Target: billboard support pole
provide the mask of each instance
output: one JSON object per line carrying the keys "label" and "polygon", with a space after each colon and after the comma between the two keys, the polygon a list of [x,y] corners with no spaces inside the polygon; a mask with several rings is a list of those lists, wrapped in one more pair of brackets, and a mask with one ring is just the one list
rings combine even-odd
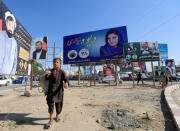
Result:
{"label": "billboard support pole", "polygon": [[133,85],[133,89],[135,87],[134,74],[134,66],[133,62],[131,62],[132,68],[132,73]]}
{"label": "billboard support pole", "polygon": [[[161,71],[160,59],[158,62],[158,73],[159,71],[160,69]],[[158,79],[160,85],[161,83],[160,76],[158,76]],[[159,75],[160,74],[158,74],[158,75]]]}
{"label": "billboard support pole", "polygon": [[46,59],[45,61],[45,71],[46,69]]}
{"label": "billboard support pole", "polygon": [[155,84],[154,73],[153,62],[151,61],[152,72],[153,80],[153,86],[155,86]]}
{"label": "billboard support pole", "polygon": [[158,62],[158,66],[160,67],[161,66],[160,63],[160,59]]}
{"label": "billboard support pole", "polygon": [[32,60],[31,63],[31,75],[30,88],[30,94],[32,97],[32,93],[33,81],[33,72],[34,60]]}
{"label": "billboard support pole", "polygon": [[90,65],[90,78],[89,76],[90,82],[90,86],[92,86],[92,65]]}
{"label": "billboard support pole", "polygon": [[78,85],[80,85],[80,63],[78,66]]}
{"label": "billboard support pole", "polygon": [[117,61],[115,64],[115,75],[116,83],[116,87],[118,84],[118,79],[117,66]]}
{"label": "billboard support pole", "polygon": [[94,65],[94,87],[95,85],[96,80],[95,67],[95,63]]}
{"label": "billboard support pole", "polygon": [[54,49],[53,56],[53,60],[55,57],[55,41],[54,43]]}

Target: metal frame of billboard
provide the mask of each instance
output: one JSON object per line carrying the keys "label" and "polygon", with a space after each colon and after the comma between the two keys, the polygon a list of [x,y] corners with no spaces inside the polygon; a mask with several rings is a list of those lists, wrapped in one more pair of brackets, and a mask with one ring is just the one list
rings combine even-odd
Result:
{"label": "metal frame of billboard", "polygon": [[110,64],[116,64],[114,63],[120,64],[121,63],[121,59],[123,58],[116,60],[114,60],[110,61],[112,60],[108,61],[99,62],[97,63],[98,62],[94,63],[96,62],[92,63],[94,62],[90,63],[84,63],[70,64],[72,67],[80,66],[78,65],[83,66],[95,65],[98,66],[96,65]]}

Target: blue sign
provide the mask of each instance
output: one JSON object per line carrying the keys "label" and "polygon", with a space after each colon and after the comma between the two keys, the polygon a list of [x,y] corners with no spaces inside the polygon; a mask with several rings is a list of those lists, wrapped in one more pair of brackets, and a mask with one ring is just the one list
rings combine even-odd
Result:
{"label": "blue sign", "polygon": [[167,44],[165,44],[159,43],[158,46],[159,52],[168,52],[168,48]]}
{"label": "blue sign", "polygon": [[90,76],[91,75],[90,71],[90,67],[88,66],[86,66],[85,69],[85,74],[86,76]]}
{"label": "blue sign", "polygon": [[168,48],[167,44],[165,44],[159,43],[158,46],[160,58],[161,61],[165,61],[164,60],[168,59]]}
{"label": "blue sign", "polygon": [[123,54],[123,44],[128,42],[126,26],[122,26],[122,27],[106,29],[97,31],[84,33],[73,35],[68,36],[64,36],[63,53],[64,51],[63,62],[65,64],[72,64],[81,63],[98,62],[102,62],[108,60],[115,60],[121,58]]}

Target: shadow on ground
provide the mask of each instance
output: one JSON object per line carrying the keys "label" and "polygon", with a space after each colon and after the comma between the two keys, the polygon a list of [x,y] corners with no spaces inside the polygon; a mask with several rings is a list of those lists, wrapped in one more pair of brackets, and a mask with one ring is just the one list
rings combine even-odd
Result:
{"label": "shadow on ground", "polygon": [[170,110],[165,99],[164,90],[161,92],[161,102],[160,100],[161,106],[161,110],[162,110],[165,121],[165,131],[178,131],[178,130],[175,125],[174,122],[174,120],[172,114],[171,115]]}
{"label": "shadow on ground", "polygon": [[47,120],[50,118],[36,118],[28,117],[28,115],[32,114],[30,113],[0,113],[0,120],[2,121],[6,121],[11,120],[16,122],[16,125],[45,125],[43,124],[38,123],[38,121],[43,120]]}

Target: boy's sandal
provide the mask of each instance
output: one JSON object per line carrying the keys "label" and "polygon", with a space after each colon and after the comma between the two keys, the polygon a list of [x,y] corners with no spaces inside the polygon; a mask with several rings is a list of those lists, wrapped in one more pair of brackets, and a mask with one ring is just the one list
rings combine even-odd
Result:
{"label": "boy's sandal", "polygon": [[54,123],[49,121],[47,125],[46,123],[46,129],[49,129],[53,124]]}
{"label": "boy's sandal", "polygon": [[57,122],[61,121],[60,120],[59,116],[58,118],[57,116],[55,120],[57,121],[55,122]]}

